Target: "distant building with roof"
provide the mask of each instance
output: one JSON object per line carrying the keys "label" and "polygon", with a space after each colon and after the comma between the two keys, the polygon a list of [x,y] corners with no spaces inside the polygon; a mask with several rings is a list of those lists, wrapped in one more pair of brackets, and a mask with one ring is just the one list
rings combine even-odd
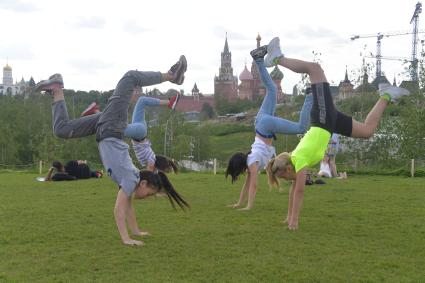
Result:
{"label": "distant building with roof", "polygon": [[354,86],[348,78],[348,75],[347,70],[346,68],[344,80],[339,83],[338,90],[339,90],[338,97],[340,99],[345,99],[351,97],[353,93]]}
{"label": "distant building with roof", "polygon": [[232,55],[230,51],[227,39],[227,33],[226,36],[224,48],[222,53],[221,51],[221,64],[219,70],[219,75],[214,77],[214,95],[219,95],[225,98],[229,101],[235,101],[237,98],[237,93],[238,81],[237,77],[233,75],[232,60],[231,62]]}
{"label": "distant building with roof", "polygon": [[0,84],[0,95],[15,95],[24,93],[28,88],[35,86],[35,83],[32,77],[31,78],[28,82],[26,82],[23,77],[20,82],[17,82],[13,83],[12,67],[8,65],[8,62],[3,68],[3,77],[2,84]]}
{"label": "distant building with roof", "polygon": [[371,92],[375,92],[377,89],[377,87],[376,87],[370,83],[369,82],[369,77],[366,71],[363,74],[363,76],[360,85],[353,89],[354,93],[360,93]]}
{"label": "distant building with roof", "polygon": [[418,92],[419,88],[419,82],[415,81],[407,80],[405,80],[400,83],[400,87],[404,88],[408,90],[412,93]]}
{"label": "distant building with roof", "polygon": [[253,99],[253,85],[254,81],[253,77],[251,73],[247,68],[246,63],[244,69],[242,72],[239,76],[240,83],[238,87],[239,94],[238,95],[240,99],[254,100]]}
{"label": "distant building with roof", "polygon": [[[238,97],[241,99],[255,100],[261,98],[265,96],[266,90],[264,85],[261,80],[255,61],[252,61],[251,68],[251,72],[247,69],[246,63],[243,70],[239,76],[240,83],[238,87]],[[277,88],[277,100],[280,101],[283,99],[283,94],[281,86],[281,82],[284,76],[283,74],[276,65],[270,74]],[[261,38],[259,34],[256,39],[257,43],[257,48],[261,46]]]}
{"label": "distant building with roof", "polygon": [[195,83],[193,89],[192,87],[192,91],[191,95],[183,95],[181,96],[177,105],[176,110],[180,112],[201,112],[203,108],[205,103],[212,107],[214,110],[214,97],[210,95],[203,95],[199,90],[196,83]]}

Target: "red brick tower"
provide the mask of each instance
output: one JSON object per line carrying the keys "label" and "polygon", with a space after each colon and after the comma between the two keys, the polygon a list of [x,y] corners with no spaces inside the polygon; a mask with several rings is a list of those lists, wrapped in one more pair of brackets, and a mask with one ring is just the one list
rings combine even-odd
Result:
{"label": "red brick tower", "polygon": [[233,75],[233,70],[231,62],[231,53],[229,49],[227,38],[227,33],[226,35],[224,49],[221,53],[221,65],[219,69],[219,75],[214,77],[214,95],[219,95],[223,97],[226,97],[228,101],[233,101],[237,99],[237,88],[238,82],[237,77]]}

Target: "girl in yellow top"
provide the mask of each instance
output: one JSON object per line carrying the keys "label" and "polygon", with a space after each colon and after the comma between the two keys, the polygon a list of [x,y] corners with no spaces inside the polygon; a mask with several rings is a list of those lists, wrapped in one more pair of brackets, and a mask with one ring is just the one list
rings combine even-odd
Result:
{"label": "girl in yellow top", "polygon": [[335,133],[354,138],[368,138],[372,136],[379,122],[384,111],[389,103],[395,101],[402,96],[410,94],[407,90],[386,84],[380,84],[379,87],[380,98],[369,113],[364,123],[361,123],[346,115],[338,111],[334,106],[329,86],[323,70],[318,63],[303,61],[284,57],[280,49],[279,38],[274,38],[269,44],[265,61],[266,67],[271,67],[278,64],[297,73],[304,73],[309,75],[313,94],[313,105],[311,109],[311,127],[292,153],[282,153],[268,162],[267,171],[270,185],[278,185],[278,178],[282,178],[293,181],[291,190],[289,196],[288,213],[285,222],[290,230],[298,230],[299,216],[303,198],[307,168],[316,164],[322,159],[326,151],[331,134]]}

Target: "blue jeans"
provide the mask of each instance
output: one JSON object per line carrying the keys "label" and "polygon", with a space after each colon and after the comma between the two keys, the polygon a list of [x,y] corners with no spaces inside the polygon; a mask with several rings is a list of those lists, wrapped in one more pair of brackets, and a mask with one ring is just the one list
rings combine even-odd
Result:
{"label": "blue jeans", "polygon": [[156,106],[160,104],[160,99],[141,96],[143,97],[139,97],[133,112],[132,123],[128,125],[123,134],[127,137],[135,139],[144,139],[147,135],[147,125],[145,119],[145,106]]}
{"label": "blue jeans", "polygon": [[266,138],[271,138],[275,133],[288,134],[299,134],[307,132],[310,122],[310,112],[313,102],[313,98],[311,94],[307,95],[300,113],[300,118],[298,122],[294,122],[274,116],[276,107],[277,97],[277,88],[266,68],[264,65],[264,59],[261,58],[256,60],[255,59],[261,80],[266,88],[266,94],[255,120],[255,129],[257,133]]}
{"label": "blue jeans", "polygon": [[123,133],[127,126],[128,110],[133,92],[135,87],[155,85],[162,82],[162,76],[160,72],[150,72],[128,71],[119,81],[113,94],[109,99],[106,107],[103,112],[71,120],[69,118],[65,100],[57,101],[52,104],[52,118],[54,134],[58,137],[66,139],[83,137],[95,134],[98,142],[105,138],[112,137],[120,139],[124,137]]}
{"label": "blue jeans", "polygon": [[128,122],[128,110],[131,98],[136,87],[147,86],[158,84],[162,82],[162,76],[160,72],[150,72],[128,71],[118,83],[113,94],[109,99],[107,105],[97,123],[96,136],[96,140],[100,141],[106,138],[111,137],[123,139],[125,130],[126,130]]}

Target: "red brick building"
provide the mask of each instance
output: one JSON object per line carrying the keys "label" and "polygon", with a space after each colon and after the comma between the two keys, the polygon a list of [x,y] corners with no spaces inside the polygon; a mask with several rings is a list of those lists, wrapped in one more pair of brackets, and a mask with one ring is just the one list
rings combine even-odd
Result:
{"label": "red brick building", "polygon": [[219,69],[219,75],[214,77],[214,95],[219,95],[225,97],[229,101],[235,101],[238,96],[237,90],[238,82],[237,77],[233,75],[233,70],[231,60],[231,53],[228,46],[227,35],[226,36],[225,43],[223,52],[221,52],[221,65]]}
{"label": "red brick building", "polygon": [[202,109],[204,104],[205,103],[209,104],[214,110],[214,97],[212,96],[206,96],[201,93],[200,92],[196,84],[196,82],[192,90],[192,95],[188,96],[188,95],[181,96],[181,97],[178,104],[177,105],[176,110],[180,112],[194,112],[192,111],[201,112]]}
{"label": "red brick building", "polygon": [[[241,82],[238,87],[239,92],[238,96],[240,99],[244,99],[253,100],[263,98],[266,92],[265,88],[260,78],[256,63],[252,60],[251,69],[250,73],[246,65],[239,77]],[[278,89],[277,94],[277,100],[281,102],[283,98],[283,94],[281,86],[281,82],[284,76],[277,66],[276,66],[270,74]],[[261,46],[261,38],[259,34],[256,39],[257,43],[257,48]]]}

